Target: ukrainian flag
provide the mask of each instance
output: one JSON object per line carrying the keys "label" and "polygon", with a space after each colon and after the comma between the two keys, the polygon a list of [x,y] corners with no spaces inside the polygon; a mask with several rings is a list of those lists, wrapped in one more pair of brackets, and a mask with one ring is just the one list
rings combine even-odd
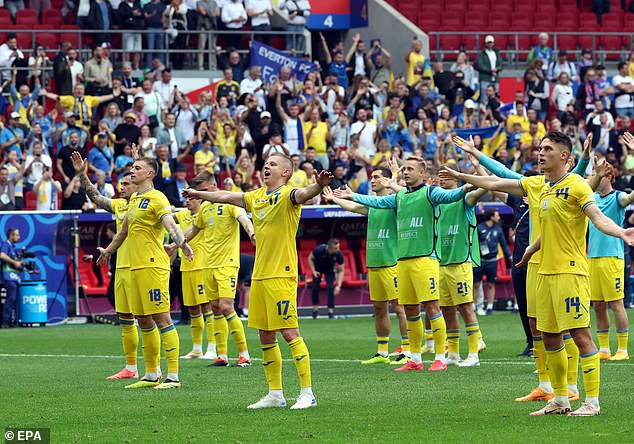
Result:
{"label": "ukrainian flag", "polygon": [[498,125],[486,127],[458,129],[455,130],[456,135],[466,140],[471,136],[479,135],[483,141],[483,153],[491,158],[502,148],[506,147],[506,131],[502,128],[496,136],[496,132],[498,129]]}

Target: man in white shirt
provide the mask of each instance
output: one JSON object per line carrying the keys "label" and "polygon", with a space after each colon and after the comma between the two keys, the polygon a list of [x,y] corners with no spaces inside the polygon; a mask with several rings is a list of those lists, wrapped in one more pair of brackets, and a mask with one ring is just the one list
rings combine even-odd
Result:
{"label": "man in white shirt", "polygon": [[24,173],[26,177],[26,189],[28,190],[32,189],[35,184],[42,179],[43,174],[45,167],[52,168],[52,160],[50,156],[43,153],[42,143],[36,141],[33,145],[33,150],[32,154],[27,155],[25,162],[26,167]]}
{"label": "man in white shirt", "polygon": [[63,192],[62,187],[59,181],[53,180],[52,176],[51,167],[47,166],[43,170],[41,179],[36,183],[33,189],[37,196],[36,211],[48,211],[57,209],[57,196]]}
{"label": "man in white shirt", "polygon": [[163,120],[166,109],[167,102],[164,102],[161,96],[158,92],[153,90],[153,83],[147,79],[143,81],[141,91],[135,95],[135,99],[139,97],[144,98],[144,106],[143,111],[147,114],[150,121],[150,128],[153,129],[160,125]]}
{"label": "man in white shirt", "polygon": [[[271,26],[270,17],[273,13],[272,6],[270,0],[246,0],[245,2],[247,15],[251,18],[251,24],[254,31],[271,31]],[[269,34],[263,36],[264,43],[268,44],[271,35]]]}
{"label": "man in white shirt", "polygon": [[181,135],[182,140],[191,140],[195,134],[195,128],[198,118],[198,111],[193,107],[191,105],[188,99],[183,95],[179,100],[178,104],[172,111],[176,119],[175,131]]}
{"label": "man in white shirt", "polygon": [[259,66],[252,66],[249,71],[249,75],[242,80],[240,84],[240,93],[242,94],[246,93],[253,94],[257,98],[258,102],[258,106],[264,109],[266,108],[265,95],[265,88],[260,76],[261,71]]}
{"label": "man in white shirt", "polygon": [[359,134],[359,146],[365,149],[365,151],[371,158],[376,154],[375,142],[374,144],[377,129],[376,125],[367,119],[367,111],[364,109],[360,109],[357,114],[358,120],[350,126],[350,135]]}
{"label": "man in white shirt", "polygon": [[351,61],[354,76],[359,75],[365,76],[369,76],[369,72],[366,68],[365,57],[365,42],[360,38],[360,34],[356,33],[352,39],[352,45],[350,49],[348,54],[345,59]]}
{"label": "man in white shirt", "polygon": [[298,33],[291,36],[287,36],[286,43],[286,50],[289,51],[293,49],[298,53],[303,53],[305,41],[303,33],[307,19],[310,14],[310,4],[308,0],[280,0],[278,5],[280,10],[283,10],[287,12],[287,30]]}
{"label": "man in white shirt", "polygon": [[[241,29],[247,21],[248,17],[241,0],[232,0],[221,7],[221,19],[228,31],[236,31]],[[227,35],[229,46],[239,49],[242,35],[239,33]]]}
{"label": "man in white shirt", "polygon": [[82,83],[83,81],[84,68],[82,64],[78,59],[78,53],[74,48],[70,48],[67,53],[68,59],[68,63],[71,75],[72,85],[73,91],[77,83]]}
{"label": "man in white shirt", "polygon": [[153,91],[156,91],[161,97],[163,103],[167,104],[174,89],[175,83],[172,79],[171,68],[165,68],[161,74],[161,80],[154,82]]}
{"label": "man in white shirt", "polygon": [[548,77],[551,82],[555,82],[559,77],[562,72],[567,73],[572,83],[577,82],[577,71],[573,63],[567,60],[567,52],[564,50],[559,50],[557,60],[551,62],[548,68]]}
{"label": "man in white shirt", "polygon": [[628,75],[628,64],[624,62],[620,62],[618,66],[618,75],[615,75],[612,79],[612,83],[616,91],[615,95],[614,104],[617,115],[624,116],[634,117],[634,79]]}
{"label": "man in white shirt", "polygon": [[13,33],[7,33],[7,41],[0,46],[0,68],[2,69],[1,74],[2,80],[11,79],[11,66],[15,60],[24,58],[24,54],[17,48],[17,36]]}
{"label": "man in white shirt", "polygon": [[599,126],[601,125],[600,119],[601,115],[606,114],[607,125],[611,130],[614,126],[614,119],[611,113],[605,109],[605,105],[601,99],[595,101],[594,110],[587,115],[586,120],[586,125],[590,125]]}
{"label": "man in white shirt", "polygon": [[115,196],[115,192],[113,187],[111,183],[106,183],[106,173],[100,170],[98,170],[95,174],[96,183],[95,184],[100,194],[105,197],[110,199]]}

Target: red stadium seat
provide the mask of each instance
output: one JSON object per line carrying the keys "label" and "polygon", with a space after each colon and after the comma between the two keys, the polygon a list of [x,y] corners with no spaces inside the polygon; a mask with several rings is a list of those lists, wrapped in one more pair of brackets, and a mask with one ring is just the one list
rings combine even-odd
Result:
{"label": "red stadium seat", "polygon": [[43,46],[45,50],[56,50],[58,47],[58,34],[41,33],[36,35],[36,43]]}
{"label": "red stadium seat", "polygon": [[530,15],[514,13],[511,20],[512,31],[533,31],[533,19]]}
{"label": "red stadium seat", "polygon": [[577,49],[577,36],[571,35],[561,35],[557,37],[557,46],[559,50],[574,51]]}
{"label": "red stadium seat", "polygon": [[36,210],[37,202],[37,196],[35,192],[31,191],[26,191],[24,194],[24,209],[27,210]]}
{"label": "red stadium seat", "polygon": [[459,51],[462,43],[460,35],[440,35],[440,46],[443,51]]}
{"label": "red stadium seat", "polygon": [[64,32],[59,35],[61,40],[59,41],[64,42],[68,41],[74,48],[78,48],[79,46],[79,38],[77,33],[71,32]]}
{"label": "red stadium seat", "polygon": [[441,18],[441,23],[443,28],[448,28],[447,30],[459,31],[463,24],[463,16],[461,13],[451,12],[445,12]]}
{"label": "red stadium seat", "polygon": [[[498,1],[496,2],[492,2],[491,6],[491,10],[495,12],[502,12],[506,14],[507,18],[511,15],[513,10],[513,6],[510,2]],[[507,26],[508,24],[508,19],[507,21]]]}
{"label": "red stadium seat", "polygon": [[600,26],[597,21],[596,14],[589,12],[580,12],[578,20],[580,29],[584,31],[589,31],[596,32],[600,30]]}
{"label": "red stadium seat", "polygon": [[536,12],[533,17],[535,30],[539,32],[549,31],[555,29],[555,17],[552,13]]}
{"label": "red stadium seat", "polygon": [[15,16],[16,24],[39,23],[38,16],[37,12],[35,10],[27,9],[22,9],[17,11]]}
{"label": "red stadium seat", "polygon": [[558,28],[572,31],[577,29],[578,25],[578,14],[576,13],[558,12],[556,20]]}
{"label": "red stadium seat", "polygon": [[[10,29],[11,26],[13,26],[13,23],[10,18],[0,17],[0,28],[1,30],[5,30]],[[3,38],[3,42],[4,40],[5,33],[2,33]]]}
{"label": "red stadium seat", "polygon": [[11,20],[11,16],[9,11],[6,9],[0,9],[0,19],[7,19]]}
{"label": "red stadium seat", "polygon": [[367,285],[368,281],[367,279],[360,279],[358,276],[356,262],[353,251],[349,250],[343,250],[344,260],[344,272],[343,285],[346,287],[358,287]]}

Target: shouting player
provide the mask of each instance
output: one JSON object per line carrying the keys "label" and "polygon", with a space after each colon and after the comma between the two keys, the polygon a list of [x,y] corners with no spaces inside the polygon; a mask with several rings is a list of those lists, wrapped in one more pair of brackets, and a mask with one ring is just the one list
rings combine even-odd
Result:
{"label": "shouting player", "polygon": [[[99,248],[100,256],[96,262],[100,265],[107,262],[127,237],[131,274],[131,292],[132,312],[137,319],[141,328],[143,340],[143,352],[146,368],[146,375],[135,383],[125,388],[153,387],[157,389],[181,388],[181,384],[178,376],[179,340],[177,331],[171,320],[169,291],[170,259],[163,246],[165,229],[190,261],[194,258],[191,247],[185,242],[184,235],[173,219],[169,202],[163,193],[154,189],[153,180],[158,170],[157,160],[149,158],[142,158],[135,161],[132,168],[131,179],[138,191],[131,196],[127,213],[120,229],[106,249]],[[168,368],[167,378],[161,383],[158,378],[157,365],[159,361],[161,341],[162,342]]]}
{"label": "shouting player", "polygon": [[253,409],[287,406],[282,389],[282,359],[277,337],[278,330],[290,347],[298,373],[301,387],[300,394],[292,409],[303,409],[313,407],[317,404],[312,389],[309,352],[299,331],[296,305],[297,293],[298,263],[296,247],[296,238],[302,204],[320,194],[325,186],[329,185],[333,175],[323,170],[316,178],[316,183],[296,190],[287,183],[293,172],[292,160],[282,154],[274,153],[269,156],[263,167],[263,178],[265,186],[257,190],[245,193],[239,193],[223,191],[205,192],[185,190],[184,195],[220,204],[230,204],[243,207],[252,214],[257,244],[255,264],[253,271],[248,323],[250,327],[258,329],[263,352],[263,365],[270,392],[257,402],[247,407]]}

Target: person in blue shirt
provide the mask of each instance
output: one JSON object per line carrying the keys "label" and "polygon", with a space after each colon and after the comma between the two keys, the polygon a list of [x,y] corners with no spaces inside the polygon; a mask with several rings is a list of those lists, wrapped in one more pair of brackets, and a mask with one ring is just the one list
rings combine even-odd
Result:
{"label": "person in blue shirt", "polygon": [[[94,147],[90,151],[88,155],[88,168],[95,173],[98,171],[102,171],[106,174],[107,182],[112,182],[111,176],[114,169],[114,157],[111,149],[107,146],[108,134],[102,132],[97,135],[97,139]],[[93,181],[94,179],[94,173],[93,175]]]}
{"label": "person in blue shirt", "polygon": [[[1,281],[7,292],[3,310],[1,327],[4,328],[14,327],[17,320],[17,296],[20,283],[20,277],[19,273],[22,268],[22,261],[18,259],[16,244],[20,239],[20,234],[18,228],[10,228],[7,232],[7,239],[0,246],[0,261],[2,264],[2,272]],[[13,321],[13,314],[15,310],[15,321]]]}
{"label": "person in blue shirt", "polygon": [[[628,360],[628,317],[624,305],[624,244],[621,239],[613,238],[602,233],[590,221],[589,226],[588,251],[587,255],[589,264],[591,297],[596,316],[597,333],[599,345],[599,355],[601,360]],[[599,209],[617,224],[622,227],[625,219],[626,207],[634,201],[634,192],[628,194],[614,189],[612,185],[615,180],[614,170],[610,166],[608,174],[601,179],[594,195]],[[614,313],[618,345],[616,355],[611,355],[609,340],[610,319],[608,313],[608,304]]]}
{"label": "person in blue shirt", "polygon": [[549,37],[547,33],[543,32],[538,35],[539,44],[533,47],[530,51],[527,59],[529,62],[533,60],[538,58],[543,61],[543,65],[542,71],[545,76],[549,66],[553,60],[553,49],[548,46]]}
{"label": "person in blue shirt", "polygon": [[24,139],[24,133],[22,129],[17,126],[18,122],[20,118],[20,114],[14,111],[9,115],[9,123],[0,133],[0,150],[4,152],[11,151],[16,151],[18,155],[18,159],[22,161],[22,150],[21,145]]}
{"label": "person in blue shirt", "polygon": [[134,163],[134,159],[132,156],[132,150],[130,144],[126,144],[123,149],[123,153],[116,157],[115,162],[114,168],[114,172],[119,175],[123,173],[127,169],[128,165]]}
{"label": "person in blue shirt", "polygon": [[346,89],[347,89],[349,83],[347,73],[348,62],[345,58],[343,52],[338,50],[331,54],[325,39],[322,33],[319,33],[325,55],[326,65],[326,72],[329,72],[337,76],[338,81],[338,85]]}

